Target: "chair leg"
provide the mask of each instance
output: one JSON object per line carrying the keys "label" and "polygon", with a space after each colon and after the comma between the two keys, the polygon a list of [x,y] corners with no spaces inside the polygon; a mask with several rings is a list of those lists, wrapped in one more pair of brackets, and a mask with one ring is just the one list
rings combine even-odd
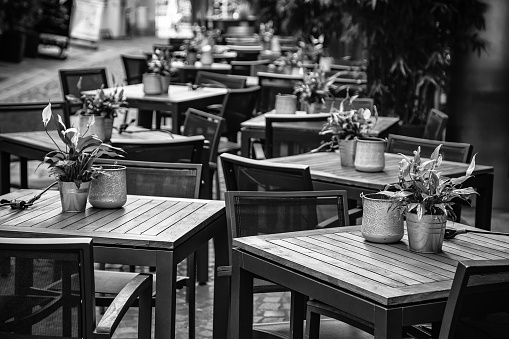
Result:
{"label": "chair leg", "polygon": [[305,337],[308,339],[318,339],[319,337],[320,314],[313,312],[311,308],[308,308],[306,313],[306,333]]}
{"label": "chair leg", "polygon": [[140,293],[139,300],[138,310],[139,314],[138,323],[138,333],[140,339],[151,339],[152,317],[152,288],[147,288],[142,292]]}
{"label": "chair leg", "polygon": [[195,339],[195,309],[196,305],[195,301],[196,285],[196,251],[187,258],[188,272],[188,283],[186,297],[188,304],[189,331],[188,333],[190,339]]}
{"label": "chair leg", "polygon": [[208,242],[200,247],[196,253],[197,253],[196,262],[197,276],[197,280],[200,285],[205,285],[208,281],[208,263],[209,259],[208,250]]}
{"label": "chair leg", "polygon": [[216,200],[221,200],[220,182],[219,179],[219,171],[217,168],[215,172],[215,176],[216,194]]}

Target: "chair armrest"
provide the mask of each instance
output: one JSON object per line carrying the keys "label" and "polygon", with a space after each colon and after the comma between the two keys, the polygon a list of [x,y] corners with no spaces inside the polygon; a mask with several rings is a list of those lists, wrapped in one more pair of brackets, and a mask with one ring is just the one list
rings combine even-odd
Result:
{"label": "chair armrest", "polygon": [[223,105],[221,104],[210,104],[212,105],[208,105],[206,108],[209,113],[218,115],[221,114],[221,113],[223,109]]}
{"label": "chair armrest", "polygon": [[356,219],[361,218],[363,214],[363,212],[362,208],[355,207],[357,208],[352,208],[348,210],[348,217],[350,221],[350,225],[356,225]]}
{"label": "chair armrest", "polygon": [[266,158],[262,144],[258,141],[253,141],[252,146],[252,150],[254,159],[258,160],[262,160],[266,159]]}
{"label": "chair armrest", "polygon": [[[96,333],[104,333],[113,334],[125,314],[138,298],[140,298],[139,309],[140,314],[144,312],[149,312],[151,318],[151,305],[152,283],[152,275],[139,274],[130,281],[119,293],[108,308],[95,330]],[[148,306],[148,310],[142,305]]]}
{"label": "chair armrest", "polygon": [[232,266],[219,266],[217,269],[217,275],[220,276],[231,276],[232,274]]}

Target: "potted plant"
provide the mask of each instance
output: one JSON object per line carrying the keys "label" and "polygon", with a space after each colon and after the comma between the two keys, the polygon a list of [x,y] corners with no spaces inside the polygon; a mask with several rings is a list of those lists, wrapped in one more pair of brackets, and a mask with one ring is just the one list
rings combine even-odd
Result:
{"label": "potted plant", "polygon": [[442,145],[439,145],[432,154],[429,160],[422,160],[420,156],[420,146],[414,153],[414,157],[410,158],[404,155],[400,162],[399,169],[398,183],[386,187],[381,193],[390,197],[393,201],[393,208],[405,213],[409,242],[409,247],[411,251],[426,253],[435,253],[441,251],[447,217],[456,218],[452,207],[454,199],[460,199],[469,202],[470,196],[477,192],[471,187],[464,188],[460,185],[470,178],[475,166],[475,154],[465,175],[457,178],[442,177],[438,169],[442,161],[442,156],[439,152]]}
{"label": "potted plant", "polygon": [[[88,127],[82,134],[79,129],[73,127],[67,128],[64,124],[60,115],[52,112],[51,107],[51,102],[42,112],[42,119],[46,132],[58,149],[51,151],[45,155],[43,162],[48,164],[50,173],[57,179],[59,188],[63,212],[80,212],[85,210],[91,180],[99,175],[100,169],[91,167],[95,160],[104,155],[115,157],[123,157],[124,152],[123,150],[104,143],[94,134],[87,134],[89,131]],[[55,124],[57,133],[65,147],[59,146],[47,131],[47,125],[52,118]],[[94,124],[94,115],[90,115],[90,120],[89,127]]]}
{"label": "potted plant", "polygon": [[[109,142],[111,138],[114,118],[117,117],[119,112],[125,110],[128,106],[123,89],[121,89],[117,86],[114,90],[107,93],[104,90],[103,85],[101,88],[97,90],[95,96],[89,96],[83,95],[81,99],[82,107],[76,113],[79,117],[79,127],[81,131],[89,129],[90,133],[96,134],[98,138],[104,142]],[[80,81],[79,80],[78,86],[80,89]]]}
{"label": "potted plant", "polygon": [[156,94],[167,93],[170,83],[171,76],[176,72],[176,69],[171,66],[171,57],[157,48],[152,55],[147,61],[147,69],[143,76],[144,93],[149,94]]}
{"label": "potted plant", "polygon": [[343,99],[340,103],[339,109],[332,107],[330,115],[319,133],[323,135],[327,134],[331,134],[331,141],[322,145],[319,149],[328,148],[334,150],[339,148],[342,166],[354,166],[356,154],[356,141],[360,138],[367,138],[371,129],[375,126],[378,119],[378,113],[375,105],[374,110],[374,120],[373,122],[371,110],[362,108],[357,110],[352,108],[352,103],[358,96],[350,97],[348,94],[347,98]]}

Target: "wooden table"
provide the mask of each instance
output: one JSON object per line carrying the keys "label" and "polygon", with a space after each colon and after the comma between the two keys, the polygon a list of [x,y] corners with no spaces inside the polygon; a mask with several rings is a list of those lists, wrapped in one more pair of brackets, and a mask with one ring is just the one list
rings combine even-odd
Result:
{"label": "wooden table", "polygon": [[[303,295],[323,302],[374,325],[375,339],[401,339],[402,326],[441,321],[458,261],[467,259],[480,260],[509,259],[509,236],[466,234],[444,241],[443,254],[419,254],[408,251],[406,234],[401,242],[394,244],[377,244],[366,242],[362,237],[359,227],[337,228],[239,238],[233,240],[232,308],[231,312],[232,338],[252,338],[253,301],[252,286],[254,277],[261,277],[288,288],[298,295]],[[458,228],[468,227],[457,223],[449,226]],[[294,321],[302,321],[297,316]]]}
{"label": "wooden table", "polygon": [[[266,161],[306,165],[310,166],[314,186],[315,190],[324,189],[343,189],[347,190],[349,198],[359,199],[360,193],[373,193],[384,189],[387,184],[398,183],[399,163],[401,156],[397,154],[385,153],[385,169],[381,172],[372,173],[356,171],[354,167],[342,167],[339,153],[327,152],[321,153],[309,153],[271,159]],[[475,227],[491,230],[491,223],[494,167],[477,164],[473,173],[474,177],[464,183],[463,187],[473,186],[479,194],[476,198],[475,205],[476,210],[475,217]],[[443,161],[440,167],[441,176],[458,177],[465,174],[469,164],[447,161]]]}
{"label": "wooden table", "polygon": [[[216,267],[229,264],[228,237],[224,201],[203,200],[141,196],[130,196],[122,209],[97,209],[88,204],[85,213],[62,213],[59,193],[55,191],[48,191],[31,207],[25,210],[16,210],[5,207],[0,210],[0,237],[91,237],[94,241],[94,261],[98,262],[150,266],[156,267],[157,275],[155,317],[155,339],[175,338],[175,315],[176,297],[175,288],[178,263],[186,258],[202,245],[213,239],[214,243]],[[215,273],[214,288],[214,338],[226,338],[228,306],[229,284],[228,278],[217,277]],[[29,200],[38,190],[20,190],[0,197],[0,199],[12,199]]]}
{"label": "wooden table", "polygon": [[[227,88],[213,88],[209,87],[190,90],[186,85],[170,85],[168,93],[157,95],[148,95],[143,92],[143,84],[129,85],[123,86],[124,92],[130,107],[145,110],[171,111],[172,121],[172,133],[180,133],[180,127],[182,123],[181,118],[187,109],[191,107],[194,108],[203,109],[212,104],[221,103],[227,92]],[[84,91],[83,94],[88,95],[95,95],[96,91]],[[114,88],[106,88],[105,93],[114,90]]]}
{"label": "wooden table", "polygon": [[[250,155],[251,143],[253,139],[265,140],[265,135],[265,113],[241,123],[241,155],[248,158]],[[297,122],[293,124],[286,123],[282,124],[274,123],[274,128],[282,130],[287,129],[292,132],[297,133],[301,131],[308,132],[315,132],[318,134],[325,122],[315,122]],[[379,117],[375,127],[370,134],[374,136],[385,138],[396,129],[399,118],[395,117]],[[323,115],[325,120],[329,115],[329,113],[319,113],[319,115]],[[268,113],[274,113],[273,111]],[[317,148],[320,145],[316,145]]]}
{"label": "wooden table", "polygon": [[[11,154],[31,160],[38,160],[43,161],[45,155],[50,151],[56,149],[55,145],[44,131],[29,132],[5,133],[0,134],[0,194],[10,193],[10,159]],[[129,127],[128,131],[132,130],[133,133],[126,132],[119,134],[114,130],[112,134],[111,142],[114,146],[116,142],[139,144],[153,141],[155,142],[163,140],[167,140],[172,137],[169,132],[157,131],[152,131],[134,127]],[[65,147],[58,136],[56,131],[49,131],[50,134],[60,147]],[[22,187],[26,187],[27,181],[27,169],[21,169],[22,177],[21,183]],[[186,137],[174,134],[173,138],[184,138]]]}

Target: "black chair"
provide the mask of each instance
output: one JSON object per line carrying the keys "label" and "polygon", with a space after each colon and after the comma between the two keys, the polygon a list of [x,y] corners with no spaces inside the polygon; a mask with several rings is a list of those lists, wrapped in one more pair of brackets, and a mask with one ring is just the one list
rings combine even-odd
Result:
{"label": "black chair", "polygon": [[[103,68],[91,68],[67,69],[59,70],[59,76],[64,100],[68,106],[69,114],[74,114],[82,105],[80,100],[82,91],[93,90],[101,88],[100,86],[109,87],[106,71],[106,68],[102,67]],[[70,95],[77,99],[72,100],[67,97]]]}
{"label": "black chair", "polygon": [[227,74],[216,73],[207,71],[198,71],[196,77],[195,84],[200,85],[206,84],[207,85],[214,85],[220,87],[225,87],[231,89],[240,89],[246,87],[246,78],[244,77]]}
{"label": "black chair", "polygon": [[[348,225],[347,210],[347,200],[346,191],[338,190],[328,191],[307,191],[277,192],[229,191],[225,193],[226,197],[227,221],[232,238],[264,234],[281,233],[313,229],[325,227],[340,227]],[[254,324],[253,329],[256,334],[256,338],[288,338],[290,331],[290,322],[282,323],[260,323]],[[254,279],[253,293],[275,292],[284,291],[282,287],[260,279]],[[298,332],[303,330],[303,323],[299,323],[299,319],[295,319],[294,336],[299,337]],[[338,322],[331,323],[327,321],[322,326],[334,328]],[[299,298],[292,297],[292,307],[300,302]],[[336,333],[329,331],[332,335],[325,336],[329,338],[335,338]],[[292,314],[296,317],[304,318],[304,314]],[[228,268],[220,268],[222,273],[228,272]],[[280,330],[283,323],[286,333]]]}
{"label": "black chair", "polygon": [[140,339],[150,339],[152,312],[150,302],[152,286],[152,275],[134,274],[108,308],[99,323],[96,323],[96,312],[93,249],[92,238],[66,238],[36,239],[0,238],[0,259],[11,264],[12,278],[0,278],[0,338],[50,339],[65,338],[103,339],[112,337],[120,322],[130,307],[137,303],[139,304],[138,335]]}
{"label": "black chair", "polygon": [[125,73],[126,76],[125,81],[128,85],[142,83],[143,74],[145,73],[148,67],[147,60],[145,56],[137,56],[121,55],[122,60]]}
{"label": "black chair", "polygon": [[235,60],[230,63],[232,67],[231,73],[234,75],[251,76],[256,76],[257,72],[266,71],[268,66],[272,62],[269,60],[261,60],[243,61]]}
{"label": "black chair", "polygon": [[277,94],[293,94],[295,83],[302,81],[302,77],[297,77],[293,75],[262,72],[257,72],[258,80],[258,84],[260,87],[260,101],[257,109],[262,112],[268,112],[274,109],[275,105],[275,99]]}
{"label": "black chair", "polygon": [[423,138],[433,140],[445,140],[446,127],[448,118],[446,114],[436,109],[431,109],[429,114],[427,120],[424,131]]}
{"label": "black chair", "polygon": [[[179,68],[179,81],[182,83],[190,83],[197,84],[198,73],[203,71],[203,68],[194,66],[187,65]],[[205,72],[217,74],[226,75],[231,73],[231,68],[219,68],[207,67]],[[214,85],[218,85],[215,82]]]}

